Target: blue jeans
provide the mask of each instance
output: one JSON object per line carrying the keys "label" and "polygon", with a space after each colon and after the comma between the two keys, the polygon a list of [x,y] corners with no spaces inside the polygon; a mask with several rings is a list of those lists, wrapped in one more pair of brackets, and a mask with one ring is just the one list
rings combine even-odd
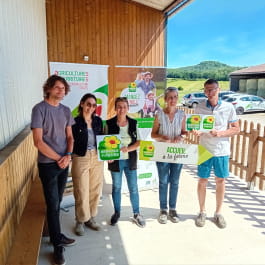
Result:
{"label": "blue jeans", "polygon": [[183,165],[181,164],[176,163],[156,162],[158,171],[159,179],[159,191],[160,209],[163,210],[167,210],[168,208],[167,203],[168,185],[169,187],[169,209],[172,210],[176,208],[176,205],[178,190],[179,179],[181,170]]}
{"label": "blue jeans", "polygon": [[46,210],[50,239],[54,246],[58,246],[61,241],[60,212],[60,203],[61,203],[64,190],[68,175],[68,166],[66,169],[62,169],[55,163],[38,163],[39,175],[42,183],[45,200],[47,209]]}
{"label": "blue jeans", "polygon": [[118,172],[111,171],[112,181],[113,182],[112,187],[112,196],[114,207],[115,212],[116,212],[120,213],[121,205],[121,193],[122,177],[123,171],[124,171],[127,181],[129,191],[130,195],[130,199],[133,210],[134,215],[135,214],[139,213],[139,197],[137,181],[137,171],[135,170],[130,170],[129,167],[129,160],[127,159],[125,160],[119,160],[119,167],[120,171]]}

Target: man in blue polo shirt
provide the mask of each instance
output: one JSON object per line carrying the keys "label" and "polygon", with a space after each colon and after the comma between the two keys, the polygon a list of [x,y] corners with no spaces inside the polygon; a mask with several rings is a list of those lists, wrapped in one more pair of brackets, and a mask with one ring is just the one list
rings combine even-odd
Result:
{"label": "man in blue polo shirt", "polygon": [[216,182],[216,210],[214,214],[214,221],[219,228],[226,228],[226,223],[224,218],[221,214],[221,209],[224,198],[225,190],[225,180],[229,175],[229,166],[230,144],[229,137],[233,136],[239,133],[240,129],[238,121],[233,105],[229,103],[221,101],[218,96],[220,91],[219,85],[217,81],[213,79],[208,79],[204,84],[204,92],[208,99],[199,104],[195,110],[196,114],[215,115],[215,128],[209,132],[194,131],[194,134],[200,136],[200,144],[213,154],[213,157],[198,166],[198,174],[199,178],[197,190],[200,209],[199,215],[196,217],[195,224],[200,227],[205,226],[206,216],[205,206],[206,188],[212,167],[213,168]]}

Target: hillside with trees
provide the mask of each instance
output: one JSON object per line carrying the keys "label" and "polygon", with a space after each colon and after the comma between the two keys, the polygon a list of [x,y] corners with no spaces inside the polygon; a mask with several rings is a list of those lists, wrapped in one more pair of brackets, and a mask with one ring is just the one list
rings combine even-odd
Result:
{"label": "hillside with trees", "polygon": [[204,61],[194,66],[183,67],[172,69],[169,68],[167,72],[167,78],[178,78],[186,80],[190,80],[205,79],[212,78],[221,81],[228,81],[229,79],[228,75],[232,72],[246,67],[241,67],[231,66],[215,61]]}

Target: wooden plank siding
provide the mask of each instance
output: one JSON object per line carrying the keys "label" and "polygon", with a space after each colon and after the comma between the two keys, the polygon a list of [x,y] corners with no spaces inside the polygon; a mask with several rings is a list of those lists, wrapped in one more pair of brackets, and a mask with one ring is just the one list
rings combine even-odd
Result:
{"label": "wooden plank siding", "polygon": [[115,95],[115,65],[136,66],[165,66],[165,61],[164,54],[165,18],[163,13],[154,9],[122,0],[99,0],[95,1],[89,0],[46,0],[46,7],[47,26],[48,58],[49,61],[73,63],[87,63],[83,60],[84,54],[89,56],[88,64],[94,64],[109,65],[109,101],[110,103]]}
{"label": "wooden plank siding", "polygon": [[58,61],[76,63],[84,63],[83,58],[84,55],[89,55],[89,64],[117,65],[164,66],[164,45],[160,45],[164,42],[164,16],[162,12],[143,6],[138,5],[121,0],[99,0],[95,1],[73,0],[46,0],[48,55],[49,61]]}
{"label": "wooden plank siding", "polygon": [[1,185],[0,202],[1,200],[0,209],[0,243],[2,247],[0,249],[0,264],[4,264],[9,253],[9,250],[11,246],[18,226],[20,222],[20,218],[25,206],[31,189],[31,185],[34,179],[37,175],[36,158],[37,160],[37,149],[34,147],[33,142],[32,135],[29,128],[27,128],[0,152],[0,181]]}

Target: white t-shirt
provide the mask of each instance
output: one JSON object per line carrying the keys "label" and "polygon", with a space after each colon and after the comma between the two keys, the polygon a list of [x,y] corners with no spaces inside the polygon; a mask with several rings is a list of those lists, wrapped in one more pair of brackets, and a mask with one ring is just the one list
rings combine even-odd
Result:
{"label": "white t-shirt", "polygon": [[[214,129],[223,131],[229,129],[229,124],[238,120],[235,110],[232,104],[230,103],[219,100],[217,105],[214,107],[211,106],[208,100],[206,100],[197,105],[195,112],[196,114],[213,115],[215,116],[215,125]],[[229,137],[214,137],[209,133],[203,133],[200,137],[200,144],[206,148],[210,152],[215,156],[230,156],[230,142]]]}
{"label": "white t-shirt", "polygon": [[[120,125],[120,132],[119,134],[121,138],[121,147],[128,147],[128,146],[131,142],[132,141],[130,135],[128,133],[128,122],[127,125],[126,125],[122,127]],[[128,152],[121,152],[121,159],[128,159],[129,157],[129,156]],[[140,140],[139,135],[138,126],[137,129],[137,140]]]}

